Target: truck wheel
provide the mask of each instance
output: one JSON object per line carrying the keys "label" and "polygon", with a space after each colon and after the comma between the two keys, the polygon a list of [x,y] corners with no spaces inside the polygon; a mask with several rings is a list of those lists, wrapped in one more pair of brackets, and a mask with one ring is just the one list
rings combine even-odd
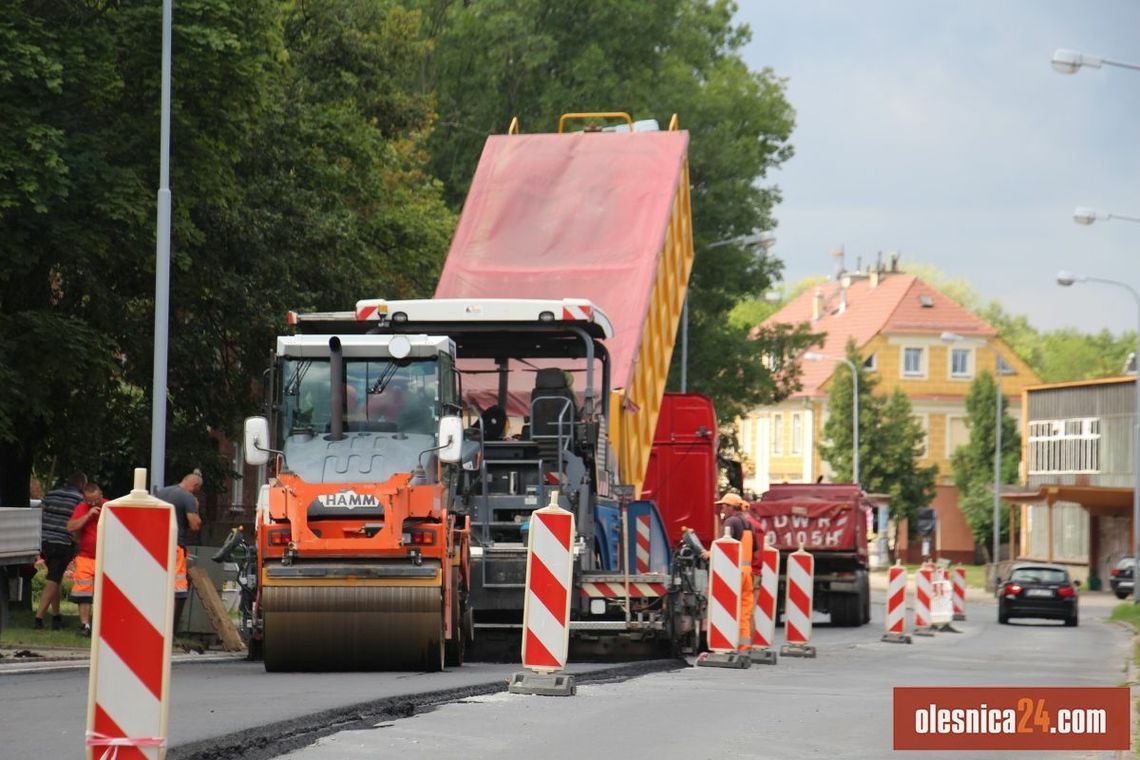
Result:
{"label": "truck wheel", "polygon": [[7,567],[0,566],[0,633],[9,625],[9,577]]}

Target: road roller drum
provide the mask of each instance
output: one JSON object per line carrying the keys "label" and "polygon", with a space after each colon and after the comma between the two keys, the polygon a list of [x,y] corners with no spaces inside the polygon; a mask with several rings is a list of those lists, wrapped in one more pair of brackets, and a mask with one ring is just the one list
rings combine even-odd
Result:
{"label": "road roller drum", "polygon": [[268,585],[262,588],[261,607],[264,625],[264,663],[267,671],[409,670],[439,671],[443,666],[444,638],[442,612],[442,591],[440,585],[366,585],[355,579],[345,579],[344,585]]}

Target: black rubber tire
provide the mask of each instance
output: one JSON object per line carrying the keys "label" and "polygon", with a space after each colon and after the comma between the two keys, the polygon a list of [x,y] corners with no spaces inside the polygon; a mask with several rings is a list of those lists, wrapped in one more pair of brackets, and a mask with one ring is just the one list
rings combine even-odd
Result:
{"label": "black rubber tire", "polygon": [[[1116,597],[1120,600],[1124,600],[1130,596],[1130,592],[1122,591],[1118,590],[1114,592]],[[996,413],[995,416],[996,418]]]}
{"label": "black rubber tire", "polygon": [[867,624],[871,622],[871,605],[870,598],[869,577],[865,572],[862,577],[862,581],[860,585],[860,595],[862,599],[862,624]]}
{"label": "black rubber tire", "polygon": [[1079,623],[1078,615],[1074,614],[1073,616],[1065,620],[1064,623],[1066,627],[1077,627]]}
{"label": "black rubber tire", "polygon": [[862,606],[860,596],[856,594],[832,594],[830,599],[831,621],[834,626],[851,627],[859,625],[862,618]]}
{"label": "black rubber tire", "polygon": [[999,603],[998,612],[998,624],[1007,624],[1009,620],[1008,614]]}

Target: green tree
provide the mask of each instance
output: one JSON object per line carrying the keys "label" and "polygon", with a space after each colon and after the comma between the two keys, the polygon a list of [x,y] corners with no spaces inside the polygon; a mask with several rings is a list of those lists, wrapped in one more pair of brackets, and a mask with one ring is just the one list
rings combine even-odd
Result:
{"label": "green tree", "polygon": [[[696,259],[689,292],[690,305],[688,387],[714,397],[721,419],[731,419],[748,408],[777,399],[797,386],[795,362],[760,364],[756,356],[794,355],[807,344],[807,328],[783,328],[749,333],[749,327],[731,323],[727,316],[737,303],[765,292],[783,269],[780,261],[743,246],[707,247],[713,243],[776,226],[770,212],[780,194],[762,182],[769,171],[790,157],[794,112],[785,97],[784,82],[770,71],[750,71],[740,55],[751,36],[748,27],[733,25],[734,4],[723,0],[666,0],[650,3],[615,3],[604,0],[482,0],[478,4],[445,0],[422,0],[409,4],[422,9],[425,33],[434,46],[422,85],[437,92],[439,120],[429,142],[434,173],[442,179],[453,208],[462,202],[487,135],[503,133],[513,116],[519,117],[523,131],[552,131],[561,113],[573,111],[626,111],[638,118],[655,117],[664,125],[675,112],[691,136],[689,157]],[[675,349],[669,387],[678,388],[680,351]]]}
{"label": "green tree", "polygon": [[[993,508],[994,456],[996,441],[997,386],[992,375],[983,371],[972,381],[966,402],[969,440],[952,453],[951,459],[955,483],[960,495],[960,506],[967,520],[976,542],[987,548],[992,544],[993,526]],[[1008,402],[1003,393],[1001,400],[1002,419],[1001,438],[1002,465],[1001,480],[1003,484],[1017,482],[1020,456],[1020,439],[1015,420],[1008,416]],[[1001,513],[1008,514],[1008,508],[1003,504]]]}
{"label": "green tree", "polygon": [[[426,166],[425,144],[433,118],[431,94],[420,90],[420,75],[430,45],[419,37],[420,17],[387,0],[339,0],[317,4],[295,0],[180,0],[174,28],[171,182],[173,203],[167,468],[173,478],[192,466],[202,466],[215,487],[227,469],[216,442],[257,405],[256,385],[286,308],[344,308],[360,297],[430,294],[454,220]],[[142,0],[43,3],[27,1],[0,5],[0,240],[0,376],[8,390],[0,400],[0,503],[21,503],[33,465],[49,480],[76,466],[127,488],[130,468],[149,461],[155,195],[157,176],[161,3]]]}
{"label": "green tree", "polygon": [[[919,507],[927,505],[934,498],[936,467],[918,465],[925,434],[913,415],[909,399],[898,387],[889,395],[874,393],[879,383],[877,376],[863,370],[861,357],[853,341],[848,340],[845,357],[856,366],[859,383],[859,442],[860,482],[866,492],[890,494],[890,515],[896,519],[912,518]],[[853,385],[849,366],[838,364],[830,382],[828,401],[829,416],[823,427],[820,454],[833,471],[836,482],[850,482],[853,478]]]}

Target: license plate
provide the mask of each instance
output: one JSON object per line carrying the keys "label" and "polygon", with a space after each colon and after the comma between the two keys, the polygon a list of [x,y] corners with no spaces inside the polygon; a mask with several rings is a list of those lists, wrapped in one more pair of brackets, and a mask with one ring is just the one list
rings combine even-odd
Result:
{"label": "license plate", "polygon": [[1049,589],[1028,589],[1026,592],[1026,596],[1031,597],[1053,597],[1053,591]]}

